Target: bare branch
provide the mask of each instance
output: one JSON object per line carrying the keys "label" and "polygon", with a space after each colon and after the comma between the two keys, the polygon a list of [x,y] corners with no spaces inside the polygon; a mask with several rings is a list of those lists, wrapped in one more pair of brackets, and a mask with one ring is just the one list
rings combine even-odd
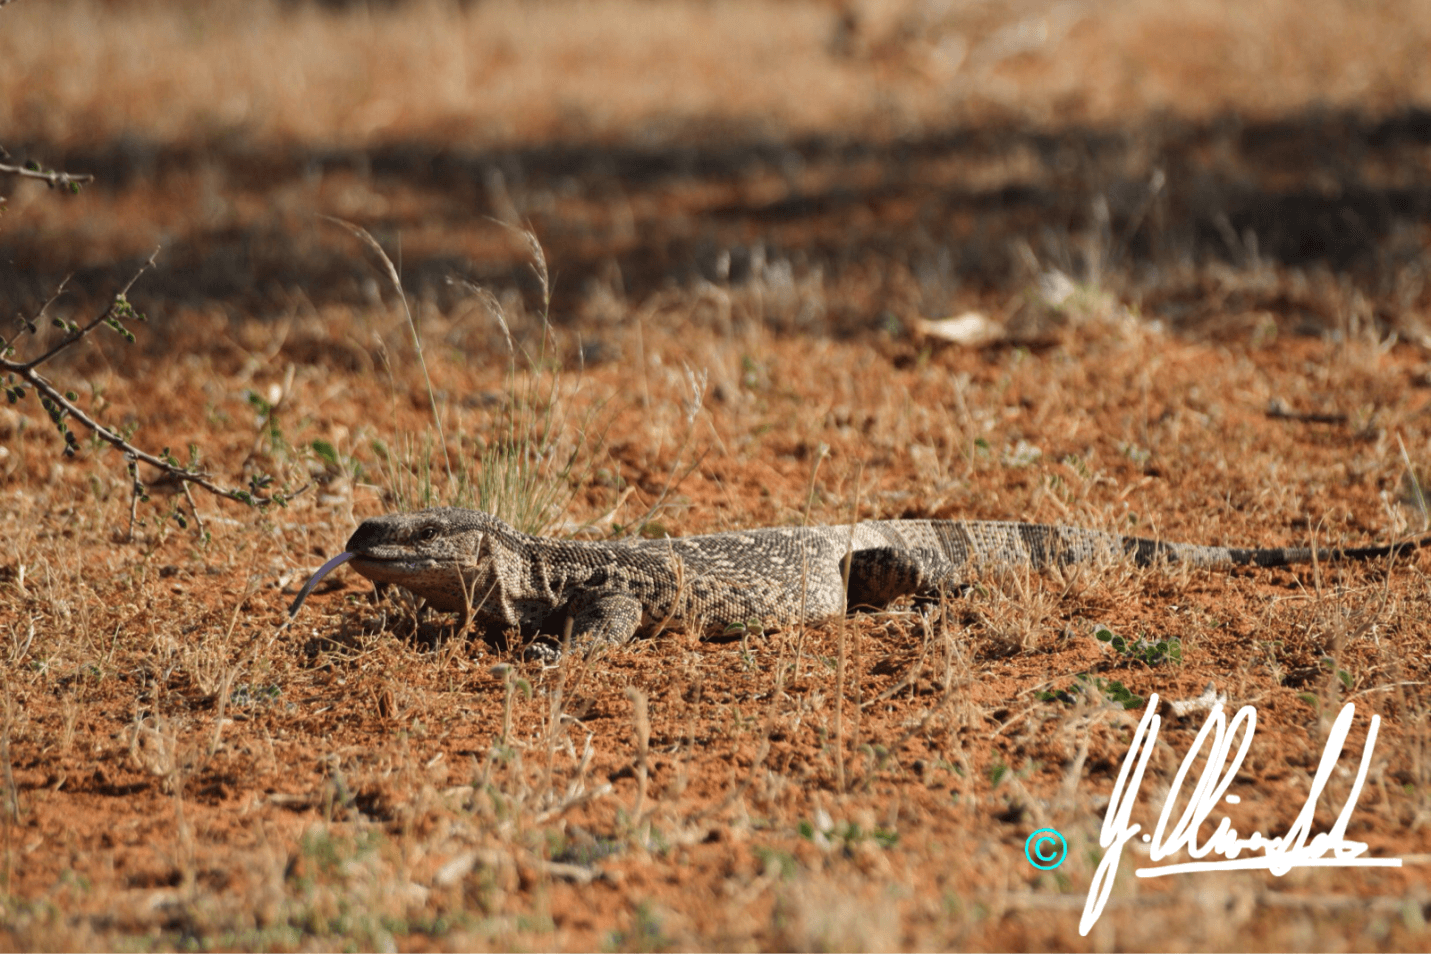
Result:
{"label": "bare branch", "polygon": [[74,193],[79,191],[80,186],[94,181],[94,176],[90,174],[75,174],[49,169],[45,169],[32,162],[22,166],[0,163],[0,174],[5,174],[44,181],[52,188],[60,188]]}
{"label": "bare branch", "polygon": [[[60,188],[73,194],[80,192],[80,186],[94,181],[94,176],[89,174],[73,174],[51,169],[46,169],[33,159],[19,166],[9,164],[3,161],[11,158],[10,153],[0,146],[0,174],[4,174],[45,181],[50,188]],[[0,7],[4,6],[12,0],[0,0]]]}
{"label": "bare branch", "polygon": [[195,484],[216,496],[252,505],[261,505],[288,500],[292,495],[275,495],[266,497],[250,491],[227,489],[211,482],[206,473],[190,470],[177,464],[172,458],[166,460],[140,449],[89,416],[44,378],[31,369],[0,359],[0,370],[12,372],[34,388],[67,416],[72,417],[102,440],[124,453],[157,468],[174,479]]}
{"label": "bare branch", "polygon": [[211,481],[209,474],[180,465],[166,450],[161,457],[144,451],[93,418],[34,369],[85,337],[101,324],[107,324],[132,341],[133,336],[119,321],[120,316],[142,318],[128,303],[126,294],[143,272],[154,265],[157,249],[155,253],[142,265],[101,315],[82,326],[56,319],[67,331],[65,338],[38,358],[23,362],[11,360],[9,355],[13,348],[0,338],[0,372],[12,375],[6,382],[5,390],[12,403],[24,397],[26,384],[38,392],[45,408],[65,439],[67,455],[71,455],[78,449],[78,442],[64,424],[65,418],[73,418],[100,439],[122,452],[130,462],[144,461],[183,485],[196,485],[216,496],[251,505],[283,504],[297,494],[263,496],[260,491],[264,483],[257,479],[251,481],[249,490],[225,488]]}

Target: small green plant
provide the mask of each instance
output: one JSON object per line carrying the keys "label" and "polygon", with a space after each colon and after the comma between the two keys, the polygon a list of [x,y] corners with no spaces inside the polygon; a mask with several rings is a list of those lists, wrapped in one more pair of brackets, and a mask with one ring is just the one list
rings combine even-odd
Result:
{"label": "small green plant", "polygon": [[1118,451],[1135,464],[1140,466],[1147,464],[1151,457],[1151,451],[1130,442],[1120,441],[1117,445]]}
{"label": "small green plant", "polygon": [[1114,702],[1123,705],[1125,710],[1133,710],[1142,708],[1145,703],[1145,698],[1131,691],[1119,681],[1115,680],[1105,681],[1100,679],[1095,681],[1099,690],[1107,697]]}
{"label": "small green plant", "polygon": [[1340,667],[1333,656],[1323,656],[1320,660],[1320,665],[1327,671],[1334,674],[1337,679],[1347,691],[1353,690],[1355,683],[1355,679],[1349,671]]}
{"label": "small green plant", "polygon": [[1096,689],[1099,694],[1113,702],[1123,706],[1124,710],[1135,710],[1141,708],[1146,702],[1145,698],[1127,688],[1120,680],[1107,680],[1081,672],[1075,677],[1075,681],[1064,689],[1043,690],[1036,694],[1036,698],[1044,702],[1059,702],[1069,706],[1075,704],[1080,697],[1087,698],[1090,694],[1089,689]]}
{"label": "small green plant", "polygon": [[744,637],[751,634],[757,635],[764,635],[764,626],[761,620],[757,619],[728,623],[723,632],[724,636],[739,636]]}
{"label": "small green plant", "polygon": [[1092,480],[1093,474],[1088,464],[1082,456],[1074,454],[1067,454],[1062,458],[1061,463],[1075,471],[1079,476],[1085,480]]}
{"label": "small green plant", "polygon": [[[756,846],[752,851],[764,870],[768,872],[777,872],[782,879],[787,880],[793,878],[798,871],[799,865],[797,859],[788,851],[765,846]],[[808,825],[807,821],[801,825]]]}
{"label": "small green plant", "polygon": [[1354,690],[1357,682],[1355,675],[1346,669],[1341,667],[1333,656],[1325,655],[1319,659],[1319,666],[1335,680],[1335,684],[1329,679],[1321,692],[1306,691],[1298,693],[1298,698],[1317,711],[1321,711],[1325,702],[1334,699],[1338,683],[1343,691],[1350,692]]}
{"label": "small green plant", "polygon": [[889,849],[897,845],[900,839],[898,831],[878,826],[871,831],[865,831],[858,823],[849,821],[834,822],[821,810],[814,820],[801,820],[796,829],[801,837],[825,849],[838,847],[847,852],[854,845],[867,839],[871,839],[882,848]]}
{"label": "small green plant", "polygon": [[1173,638],[1151,641],[1141,637],[1130,643],[1124,637],[1116,635],[1106,628],[1099,628],[1094,635],[1099,641],[1109,645],[1125,662],[1139,662],[1151,668],[1167,663],[1180,664],[1182,660],[1182,649],[1180,640]]}

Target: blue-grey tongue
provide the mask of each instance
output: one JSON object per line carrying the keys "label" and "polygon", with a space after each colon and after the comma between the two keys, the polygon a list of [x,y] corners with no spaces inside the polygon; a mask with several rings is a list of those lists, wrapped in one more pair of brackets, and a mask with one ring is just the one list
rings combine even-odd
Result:
{"label": "blue-grey tongue", "polygon": [[344,552],[331,559],[321,566],[302,588],[288,610],[290,620],[295,616],[308,596],[323,578],[334,569],[357,555],[351,552]]}

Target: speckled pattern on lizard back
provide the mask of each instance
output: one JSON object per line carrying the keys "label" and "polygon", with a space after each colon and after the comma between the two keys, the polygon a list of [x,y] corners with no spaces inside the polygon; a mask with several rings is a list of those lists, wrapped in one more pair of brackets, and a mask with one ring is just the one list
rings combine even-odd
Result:
{"label": "speckled pattern on lizard back", "polygon": [[[1142,566],[1161,560],[1204,566],[1277,566],[1313,560],[1311,548],[1233,548],[1164,542],[1073,527],[1007,522],[910,520],[861,522],[853,525],[769,528],[670,539],[605,542],[563,541],[522,534],[486,512],[449,508],[377,516],[363,522],[347,543],[355,570],[376,583],[402,586],[438,610],[462,613],[486,630],[518,629],[524,637],[562,635],[569,623],[573,644],[655,634],[672,624],[717,633],[734,625],[777,626],[824,620],[857,608],[882,608],[903,597],[929,598],[957,588],[982,565],[1030,566],[1109,561],[1125,556]],[[1416,543],[1316,552],[1317,559],[1373,559],[1421,545]],[[848,590],[843,563],[850,558]]]}

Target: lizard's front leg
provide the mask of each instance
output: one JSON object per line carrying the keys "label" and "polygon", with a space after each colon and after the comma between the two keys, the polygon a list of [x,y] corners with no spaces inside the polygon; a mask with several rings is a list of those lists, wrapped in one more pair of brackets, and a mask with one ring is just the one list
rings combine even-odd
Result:
{"label": "lizard's front leg", "polygon": [[[641,622],[644,610],[640,600],[627,594],[599,592],[575,596],[566,606],[566,620],[570,625],[570,645],[588,651],[598,643],[624,644],[635,633]],[[528,646],[525,655],[530,659],[536,659],[546,664],[553,664],[560,657],[561,647],[550,642],[540,640]]]}

